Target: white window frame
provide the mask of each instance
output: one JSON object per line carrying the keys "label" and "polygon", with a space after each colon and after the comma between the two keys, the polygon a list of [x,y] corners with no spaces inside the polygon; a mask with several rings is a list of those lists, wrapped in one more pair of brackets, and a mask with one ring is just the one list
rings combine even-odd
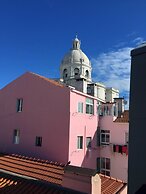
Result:
{"label": "white window frame", "polygon": [[109,145],[110,143],[110,130],[105,130],[101,129],[100,134],[100,143],[103,145]]}
{"label": "white window frame", "polygon": [[78,113],[83,113],[83,102],[78,102]]}
{"label": "white window frame", "polygon": [[83,136],[77,136],[77,149],[83,149]]}
{"label": "white window frame", "polygon": [[18,100],[17,98],[17,112],[22,112],[23,108],[23,98],[19,98]]}
{"label": "white window frame", "polygon": [[[100,172],[105,175],[110,176],[111,164],[110,158],[106,158],[102,157],[101,159],[100,157]],[[109,164],[109,168],[108,166]]]}
{"label": "white window frame", "polygon": [[14,129],[13,134],[13,143],[15,144],[19,144],[20,140],[20,130],[18,129]]}
{"label": "white window frame", "polygon": [[93,116],[94,112],[94,100],[90,98],[86,98],[86,114],[92,114]]}

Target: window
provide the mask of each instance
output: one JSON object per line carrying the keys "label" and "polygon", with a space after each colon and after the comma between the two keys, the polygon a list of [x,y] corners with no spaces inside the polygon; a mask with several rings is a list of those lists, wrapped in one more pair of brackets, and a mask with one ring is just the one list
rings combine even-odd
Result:
{"label": "window", "polygon": [[93,103],[93,99],[87,98],[86,99],[86,113],[89,114],[93,114],[94,112],[93,108],[94,109]]}
{"label": "window", "polygon": [[88,78],[89,78],[89,71],[87,69],[85,72],[85,77]]}
{"label": "window", "polygon": [[103,115],[102,106],[101,104],[97,104],[97,115],[102,116]]}
{"label": "window", "polygon": [[15,129],[13,133],[13,143],[15,144],[19,144],[20,138],[20,130],[19,129]]}
{"label": "window", "polygon": [[83,136],[78,136],[77,139],[77,149],[83,149]]}
{"label": "window", "polygon": [[114,116],[118,116],[118,109],[116,105],[113,105],[113,114]]}
{"label": "window", "polygon": [[110,176],[110,159],[108,158],[97,158],[97,170],[98,172],[108,176]]}
{"label": "window", "polygon": [[86,137],[86,146],[87,148],[91,148],[91,137]]}
{"label": "window", "polygon": [[40,146],[41,148],[42,144],[42,137],[36,136],[36,140],[35,144],[36,146]]}
{"label": "window", "polygon": [[108,106],[104,106],[104,111],[103,109],[104,113],[105,117],[106,115],[110,115],[110,111]]}
{"label": "window", "polygon": [[108,158],[101,158],[101,173],[105,175],[110,176],[110,159]]}
{"label": "window", "polygon": [[64,69],[63,74],[63,79],[67,78],[68,74],[67,76],[67,69]]}
{"label": "window", "polygon": [[17,99],[17,112],[22,112],[23,104],[23,99],[21,98],[19,99]]}
{"label": "window", "polygon": [[83,113],[83,102],[78,102],[78,112]]}
{"label": "window", "polygon": [[110,130],[101,130],[101,144],[102,144],[105,145],[103,144],[108,145],[110,142]]}
{"label": "window", "polygon": [[74,75],[77,76],[79,75],[79,70],[80,69],[76,68],[74,70]]}
{"label": "window", "polygon": [[96,134],[97,136],[96,135],[97,140],[97,144],[95,145],[100,146],[101,144],[101,140],[100,142],[101,137],[99,136],[101,136],[100,131],[100,127],[98,125]]}
{"label": "window", "polygon": [[129,140],[129,135],[127,131],[125,134],[125,144],[128,144]]}
{"label": "window", "polygon": [[91,94],[92,92],[92,90],[90,86],[88,86],[87,89],[87,94]]}

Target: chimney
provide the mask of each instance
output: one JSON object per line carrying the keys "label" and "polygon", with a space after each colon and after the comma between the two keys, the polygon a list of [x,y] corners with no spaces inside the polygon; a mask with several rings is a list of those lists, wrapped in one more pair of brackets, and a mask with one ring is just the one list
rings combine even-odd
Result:
{"label": "chimney", "polygon": [[97,173],[96,175],[91,177],[91,182],[92,180],[91,185],[92,183],[92,187],[91,190],[92,188],[91,193],[94,194],[101,194],[101,179],[99,175]]}
{"label": "chimney", "polygon": [[67,188],[82,192],[88,194],[101,194],[101,179],[99,175],[100,174],[97,174],[96,170],[85,168],[69,165],[65,167],[65,172],[63,178],[62,186]]}

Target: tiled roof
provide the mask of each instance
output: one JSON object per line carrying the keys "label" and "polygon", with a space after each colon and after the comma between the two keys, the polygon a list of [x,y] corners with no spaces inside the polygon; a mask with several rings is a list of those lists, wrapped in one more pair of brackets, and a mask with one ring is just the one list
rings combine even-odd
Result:
{"label": "tiled roof", "polygon": [[[14,154],[0,154],[0,170],[1,168],[0,177],[0,193],[14,194],[16,193],[31,194],[31,190],[35,191],[36,190],[35,194],[51,194],[53,193],[60,194],[73,193],[64,190],[60,192],[59,192],[55,190],[54,192],[54,188],[46,186],[48,187],[41,186],[41,184],[46,184],[47,183],[54,184],[58,186],[59,189],[61,185],[64,173],[64,169],[68,166],[60,163],[55,163],[50,161],[37,159]],[[101,182],[101,194],[116,194],[116,192],[123,188],[126,185],[122,181],[100,174]],[[94,170],[88,169],[83,168],[79,169],[79,167],[73,167],[76,169],[82,174],[87,174],[91,175],[94,174]],[[23,192],[19,192],[18,193],[19,189],[23,190]],[[40,185],[36,186],[36,183],[39,183]],[[70,168],[68,169],[73,170],[71,166]],[[37,181],[40,181],[44,183],[40,183]],[[11,190],[12,185],[14,189]],[[81,193],[79,192],[73,192],[76,193]],[[15,188],[16,190],[17,192],[15,192]],[[30,188],[30,192],[28,192],[29,190]],[[8,172],[9,174],[5,173]],[[13,175],[11,174],[16,173]],[[44,188],[44,190],[41,189]],[[9,190],[9,192],[6,191]],[[30,180],[33,179],[35,180]],[[48,190],[51,189],[53,190]],[[13,192],[11,191],[14,190]]]}
{"label": "tiled roof", "polygon": [[121,116],[116,118],[114,122],[127,123],[129,122],[129,110],[125,110],[121,115]]}
{"label": "tiled roof", "polygon": [[33,75],[48,82],[52,84],[60,87],[64,87],[64,85],[52,79],[47,78],[38,74],[30,72],[28,72],[28,73]]}
{"label": "tiled roof", "polygon": [[64,166],[63,164],[55,163],[44,160],[38,160],[34,158],[29,158],[24,156],[16,155],[15,154],[9,155],[1,154],[0,157],[0,169],[27,176],[37,179],[60,185],[62,184],[62,179],[64,172]]}
{"label": "tiled roof", "polygon": [[[104,174],[99,174],[99,175],[101,179],[101,194],[117,194],[117,192],[121,191],[121,189],[125,188],[125,187],[127,184],[120,180],[107,176],[103,175]],[[73,173],[78,175],[79,174],[85,176],[95,176],[96,172],[97,174],[96,170],[92,169],[78,167],[76,166],[72,166],[70,165],[65,167],[65,171],[73,172]]]}
{"label": "tiled roof", "polygon": [[126,186],[126,183],[125,183],[120,180],[115,179],[111,177],[110,177],[100,174],[101,182],[101,194],[115,194],[120,191],[120,190]]}
{"label": "tiled roof", "polygon": [[82,194],[81,192],[75,191],[58,186],[51,184],[46,183],[35,180],[28,179],[12,175],[6,173],[0,172],[0,194]]}

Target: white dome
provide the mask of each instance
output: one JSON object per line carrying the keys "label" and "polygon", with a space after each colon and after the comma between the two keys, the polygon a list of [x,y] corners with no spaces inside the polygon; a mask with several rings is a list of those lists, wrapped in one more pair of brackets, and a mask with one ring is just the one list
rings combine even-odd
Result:
{"label": "white dome", "polygon": [[71,50],[71,51],[67,53],[64,57],[62,61],[62,65],[65,64],[69,64],[67,65],[72,64],[78,64],[76,63],[80,64],[83,64],[89,66],[91,66],[90,62],[87,56],[80,50]]}
{"label": "white dome", "polygon": [[86,80],[91,81],[91,71],[92,69],[91,64],[88,58],[82,51],[80,48],[80,44],[81,44],[77,37],[73,40],[72,47],[72,49],[66,54],[65,55],[62,60],[60,67],[60,76],[63,81],[67,81],[74,79],[81,79],[79,78]]}
{"label": "white dome", "polygon": [[76,37],[73,42],[73,46],[71,50],[66,54],[65,55],[62,61],[62,65],[67,65],[78,64],[82,64],[86,66],[90,66],[91,67],[90,61],[89,61],[88,57],[84,54],[80,48],[80,42]]}

